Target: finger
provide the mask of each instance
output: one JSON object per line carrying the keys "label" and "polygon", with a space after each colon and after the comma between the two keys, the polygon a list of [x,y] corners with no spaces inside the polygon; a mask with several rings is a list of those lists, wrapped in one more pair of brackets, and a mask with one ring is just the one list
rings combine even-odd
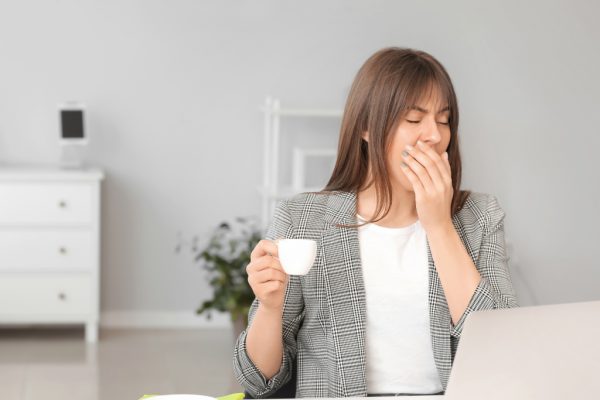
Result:
{"label": "finger", "polygon": [[283,269],[278,258],[270,255],[265,255],[255,259],[248,264],[246,268],[247,275],[269,268],[277,269],[278,270],[283,271]]}
{"label": "finger", "polygon": [[412,186],[416,196],[419,197],[423,194],[424,190],[424,188],[421,182],[414,172],[411,170],[409,166],[404,163],[402,163],[402,170],[407,177]]}
{"label": "finger", "polygon": [[416,175],[420,181],[425,191],[429,192],[433,191],[434,184],[430,175],[428,171],[424,165],[420,163],[417,159],[413,157],[411,153],[416,153],[415,149],[411,146],[407,146],[407,150],[403,151],[402,155],[404,162],[412,171]]}
{"label": "finger", "polygon": [[278,281],[284,283],[286,280],[286,274],[279,270],[269,268],[260,271],[252,275],[253,282],[260,284],[272,281]]}
{"label": "finger", "polygon": [[263,239],[256,245],[251,254],[251,259],[257,258],[269,254],[273,256],[278,257],[278,249],[276,243],[273,241]]}
{"label": "finger", "polygon": [[[424,150],[425,144],[418,140],[416,147],[410,146],[406,146],[406,152],[420,164],[425,170],[431,181],[431,185],[429,185],[429,181],[423,181],[426,190],[432,193],[435,191],[443,190],[444,186],[444,180],[440,173],[439,169],[435,162],[430,155],[426,154]],[[415,171],[419,177],[418,171]],[[405,156],[405,158],[411,158],[406,156]]]}
{"label": "finger", "polygon": [[442,158],[444,162],[447,172],[451,180],[452,174],[452,169],[449,160],[449,156],[447,151],[443,153]]}
{"label": "finger", "polygon": [[286,286],[286,282],[276,281],[270,281],[266,283],[265,284],[265,293],[270,293],[279,291],[281,289]]}
{"label": "finger", "polygon": [[447,184],[451,184],[451,178],[447,169],[445,160],[430,146],[423,142],[419,140],[417,143],[417,145],[424,154],[429,157],[437,169],[441,178],[441,182]]}

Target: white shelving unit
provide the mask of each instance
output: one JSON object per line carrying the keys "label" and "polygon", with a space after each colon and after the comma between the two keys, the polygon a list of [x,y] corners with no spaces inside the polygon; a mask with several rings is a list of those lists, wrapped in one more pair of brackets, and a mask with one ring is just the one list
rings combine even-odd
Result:
{"label": "white shelving unit", "polygon": [[[260,110],[264,113],[264,147],[263,170],[263,184],[259,189],[262,200],[261,220],[263,228],[266,228],[274,211],[277,201],[300,192],[314,190],[314,188],[305,187],[296,183],[295,185],[283,186],[279,184],[280,150],[280,138],[286,132],[281,130],[280,123],[282,118],[342,118],[342,110],[329,109],[293,108],[282,108],[279,100],[268,96]],[[319,149],[315,153],[324,154],[330,154],[331,150]],[[294,171],[294,176],[298,178],[298,171]],[[296,162],[296,167],[300,164]]]}

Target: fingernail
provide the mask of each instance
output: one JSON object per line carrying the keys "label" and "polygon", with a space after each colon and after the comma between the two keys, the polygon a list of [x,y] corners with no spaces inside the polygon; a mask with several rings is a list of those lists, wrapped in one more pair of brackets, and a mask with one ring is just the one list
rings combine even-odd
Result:
{"label": "fingernail", "polygon": [[407,168],[407,163],[406,165],[403,161],[401,164],[401,165],[403,168]]}
{"label": "fingernail", "polygon": [[413,149],[413,146],[412,146],[408,144],[404,147],[409,151]]}
{"label": "fingernail", "polygon": [[410,154],[406,151],[402,151],[401,155],[402,154],[405,158],[406,157]]}

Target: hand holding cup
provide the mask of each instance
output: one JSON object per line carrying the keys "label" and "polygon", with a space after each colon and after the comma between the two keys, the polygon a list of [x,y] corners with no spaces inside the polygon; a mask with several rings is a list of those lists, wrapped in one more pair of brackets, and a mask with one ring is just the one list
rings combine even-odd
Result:
{"label": "hand holding cup", "polygon": [[277,241],[261,240],[251,253],[251,260],[246,269],[248,276],[248,281],[255,295],[263,307],[270,310],[282,310],[286,287],[290,275],[304,275],[308,273],[315,261],[317,245],[315,241],[303,239],[282,239]]}
{"label": "hand holding cup", "polygon": [[261,240],[255,247],[251,254],[251,261],[246,268],[248,276],[248,281],[261,306],[271,310],[281,310],[283,306],[284,297],[288,279],[288,276],[283,269],[278,258],[278,248],[275,242],[268,240]]}

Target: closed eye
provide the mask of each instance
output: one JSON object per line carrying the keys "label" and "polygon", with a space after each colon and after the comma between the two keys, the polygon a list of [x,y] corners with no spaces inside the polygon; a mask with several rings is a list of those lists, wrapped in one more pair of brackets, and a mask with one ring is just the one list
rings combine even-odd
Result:
{"label": "closed eye", "polygon": [[[419,121],[407,120],[407,122],[414,124],[420,123],[422,121]],[[437,122],[440,124],[445,125],[449,125],[449,122]]]}

